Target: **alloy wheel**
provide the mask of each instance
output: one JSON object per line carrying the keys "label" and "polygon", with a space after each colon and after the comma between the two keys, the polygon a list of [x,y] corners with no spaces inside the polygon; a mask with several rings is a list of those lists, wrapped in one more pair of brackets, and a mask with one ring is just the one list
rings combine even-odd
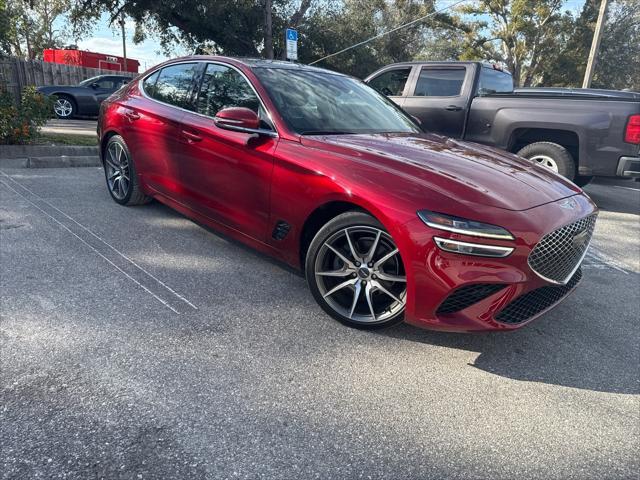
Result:
{"label": "alloy wheel", "polygon": [[129,159],[123,147],[118,142],[113,142],[108,146],[105,158],[105,165],[108,187],[112,195],[119,200],[123,200],[127,195],[130,185],[130,172]]}
{"label": "alloy wheel", "polygon": [[556,161],[552,157],[545,155],[536,155],[531,157],[530,156],[530,160],[534,161],[552,170],[557,173],[560,172]]}
{"label": "alloy wheel", "polygon": [[69,100],[65,98],[57,98],[54,104],[54,110],[56,114],[60,117],[70,117],[73,111],[73,106]]}
{"label": "alloy wheel", "polygon": [[352,226],[340,230],[327,239],[319,250],[315,262],[314,274],[319,291],[326,302],[335,312],[352,321],[362,323],[379,323],[396,316],[404,310],[406,298],[406,276],[398,249],[389,234],[378,228],[370,226]]}

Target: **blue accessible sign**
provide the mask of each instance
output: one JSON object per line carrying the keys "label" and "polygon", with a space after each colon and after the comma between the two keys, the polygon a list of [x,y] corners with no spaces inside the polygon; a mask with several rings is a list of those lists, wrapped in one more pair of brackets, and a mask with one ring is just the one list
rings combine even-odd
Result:
{"label": "blue accessible sign", "polygon": [[287,28],[286,31],[286,58],[289,60],[297,60],[298,58],[297,51],[298,33],[296,30]]}

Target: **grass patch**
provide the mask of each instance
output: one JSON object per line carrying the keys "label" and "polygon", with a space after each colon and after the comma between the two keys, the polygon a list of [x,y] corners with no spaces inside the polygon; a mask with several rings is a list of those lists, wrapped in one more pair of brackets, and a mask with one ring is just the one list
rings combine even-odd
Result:
{"label": "grass patch", "polygon": [[40,145],[65,145],[88,146],[98,146],[98,141],[97,136],[91,135],[65,134],[51,133],[41,133],[38,137],[31,142],[31,144]]}

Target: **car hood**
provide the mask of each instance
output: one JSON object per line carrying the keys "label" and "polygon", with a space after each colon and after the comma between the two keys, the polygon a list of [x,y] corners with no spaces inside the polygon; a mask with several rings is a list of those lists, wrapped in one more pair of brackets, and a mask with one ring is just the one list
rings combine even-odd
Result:
{"label": "car hood", "polygon": [[580,193],[581,189],[559,175],[530,161],[504,151],[478,144],[456,140],[432,134],[358,134],[302,137],[302,143],[350,157],[354,161],[363,163],[382,174],[398,176],[448,197],[466,203],[473,203],[517,211],[524,210]]}

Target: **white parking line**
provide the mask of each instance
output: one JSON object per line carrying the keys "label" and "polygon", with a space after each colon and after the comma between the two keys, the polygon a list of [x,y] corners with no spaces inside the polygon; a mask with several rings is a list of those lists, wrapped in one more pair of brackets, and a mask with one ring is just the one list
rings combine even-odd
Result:
{"label": "white parking line", "polygon": [[619,186],[613,186],[616,188],[629,190],[633,191],[640,192],[640,189],[633,188],[629,187]]}
{"label": "white parking line", "polygon": [[590,246],[583,263],[583,267],[598,269],[612,269],[628,275],[629,271],[623,265],[604,253],[592,246]]}
{"label": "white parking line", "polygon": [[[192,308],[197,311],[198,307],[138,264],[126,255],[110,244],[90,229],[47,201],[31,190],[15,180],[5,173],[0,171],[1,175],[30,194],[68,219],[90,234],[136,268],[152,279],[173,295]],[[127,277],[133,281],[170,309],[176,313],[180,313],[168,303],[139,282],[124,271],[95,248],[54,217],[41,208],[27,197],[13,188],[5,182],[1,182],[7,187],[26,200],[47,216],[53,220],[89,247]]]}

